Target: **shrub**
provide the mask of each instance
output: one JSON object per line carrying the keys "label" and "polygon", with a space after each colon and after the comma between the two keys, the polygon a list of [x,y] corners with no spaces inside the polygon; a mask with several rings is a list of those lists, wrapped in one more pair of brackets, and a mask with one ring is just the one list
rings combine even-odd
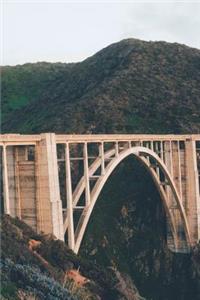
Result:
{"label": "shrub", "polygon": [[[26,290],[32,293],[40,299],[57,300],[63,299],[64,300],[77,300],[77,297],[71,296],[68,290],[64,288],[57,282],[53,279],[46,276],[46,275],[42,274],[39,268],[33,267],[29,265],[14,264],[11,260],[7,259],[1,262],[2,274],[4,274],[4,282],[7,283],[7,287],[9,287],[9,279],[10,281],[10,286],[14,288],[13,283],[19,288]],[[3,287],[6,287],[5,283]]]}

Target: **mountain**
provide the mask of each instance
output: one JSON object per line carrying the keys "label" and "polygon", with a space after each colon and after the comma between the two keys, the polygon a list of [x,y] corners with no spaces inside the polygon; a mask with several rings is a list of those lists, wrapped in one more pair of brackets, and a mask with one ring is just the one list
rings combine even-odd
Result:
{"label": "mountain", "polygon": [[83,62],[71,64],[53,64],[47,63],[27,64],[20,66],[2,68],[2,132],[9,132],[34,133],[38,132],[81,133],[89,132],[94,133],[187,133],[200,133],[200,91],[199,87],[200,79],[200,51],[183,45],[163,42],[146,42],[134,39],[127,39],[109,46]]}

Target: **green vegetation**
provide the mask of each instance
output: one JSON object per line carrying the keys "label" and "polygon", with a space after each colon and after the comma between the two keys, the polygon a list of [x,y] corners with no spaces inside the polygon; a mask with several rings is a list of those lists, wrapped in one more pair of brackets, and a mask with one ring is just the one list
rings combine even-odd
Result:
{"label": "green vegetation", "polygon": [[71,66],[70,64],[62,64],[58,63],[54,64],[48,63],[38,63],[34,64],[29,64],[19,65],[15,67],[11,67],[7,66],[2,68],[2,117],[4,121],[11,115],[17,111],[21,109],[25,109],[29,105],[40,99],[44,95],[51,84],[52,81],[53,83],[60,74]]}
{"label": "green vegetation", "polygon": [[[22,289],[32,293],[37,299],[42,299],[57,300],[61,299],[66,300],[78,300],[78,298],[71,296],[69,291],[61,286],[60,284],[53,279],[42,273],[39,268],[34,267],[26,264],[21,264],[15,263],[10,260],[6,259],[1,261],[2,267],[2,272],[4,276],[4,279],[2,283],[3,288],[2,291],[2,295],[7,298],[15,297],[19,299],[21,299],[17,297],[17,290],[16,285]],[[11,280],[12,284],[9,282]]]}
{"label": "green vegetation", "polygon": [[115,133],[119,132],[126,133],[184,133],[191,132],[196,133],[200,131],[200,114],[199,110],[200,104],[200,91],[199,87],[200,77],[200,51],[183,45],[160,42],[145,42],[133,39],[128,39],[112,45],[102,50],[93,56],[80,63],[72,64],[52,64],[48,63],[28,64],[20,66],[2,68],[2,110],[3,116],[2,131],[7,132],[17,132],[32,133],[44,131],[79,133],[89,132],[98,133]]}

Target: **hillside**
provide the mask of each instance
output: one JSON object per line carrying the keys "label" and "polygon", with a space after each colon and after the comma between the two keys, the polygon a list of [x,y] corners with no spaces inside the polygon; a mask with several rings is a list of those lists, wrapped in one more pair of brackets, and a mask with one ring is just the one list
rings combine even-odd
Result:
{"label": "hillside", "polygon": [[47,63],[27,64],[20,66],[2,68],[2,111],[3,117],[2,128],[3,132],[22,132],[26,133],[48,131],[76,133],[90,132],[95,133],[111,133],[115,132],[130,133],[147,133],[151,132],[156,133],[183,133],[191,132],[196,133],[200,131],[200,91],[199,87],[200,77],[200,50],[190,48],[183,45],[160,42],[145,42],[133,39],[128,39],[111,45],[81,63],[71,64],[51,64]]}
{"label": "hillside", "polygon": [[[104,268],[94,263],[93,259],[85,259],[72,253],[63,242],[50,235],[41,235],[37,234],[27,225],[18,219],[14,219],[6,215],[2,219],[0,224],[1,242],[2,242],[0,263],[1,271],[1,281],[0,294],[2,300],[15,300],[30,299],[41,300],[45,299],[52,300],[109,300],[142,300],[135,287],[128,278],[121,274],[116,270],[108,268]],[[78,284],[77,281],[68,276],[68,272],[75,269],[80,269],[81,273],[88,282],[83,285]],[[34,244],[39,243],[36,248],[30,249],[30,242]],[[125,293],[125,287],[129,293]]]}

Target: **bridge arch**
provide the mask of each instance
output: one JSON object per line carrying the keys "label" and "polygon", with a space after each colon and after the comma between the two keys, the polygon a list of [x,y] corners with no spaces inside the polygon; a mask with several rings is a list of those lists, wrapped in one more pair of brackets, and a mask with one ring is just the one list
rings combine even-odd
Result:
{"label": "bridge arch", "polygon": [[[74,252],[78,253],[82,241],[89,221],[93,210],[97,200],[105,184],[112,173],[115,169],[123,160],[129,156],[133,155],[136,159],[140,161],[150,174],[157,188],[161,198],[171,229],[174,244],[175,252],[178,248],[178,243],[179,239],[178,234],[178,229],[173,215],[171,210],[167,192],[162,184],[158,175],[156,171],[151,166],[150,160],[153,159],[157,165],[164,175],[168,185],[173,195],[176,204],[180,214],[185,236],[188,249],[190,248],[190,235],[189,228],[184,208],[178,192],[172,177],[164,163],[157,154],[153,151],[145,147],[136,146],[124,150],[112,159],[105,169],[105,173],[100,176],[95,185],[91,191],[90,199],[90,203],[85,209],[79,221],[75,234],[75,243]],[[84,182],[82,178],[79,183],[74,193],[75,199],[76,204],[80,195],[84,188]],[[101,163],[99,159],[92,164],[91,169],[92,173],[94,173]],[[114,150],[110,150],[107,157],[112,156]],[[65,221],[65,229],[67,228],[67,224]]]}
{"label": "bridge arch", "polygon": [[[182,252],[188,252],[200,239],[200,197],[199,193],[200,159],[200,134],[180,135],[112,134],[84,135],[44,133],[36,135],[6,134],[0,135],[0,150],[3,185],[2,197],[4,202],[4,212],[14,217],[18,216],[39,232],[52,233],[59,239],[64,240],[64,234],[67,230],[68,246],[73,250],[78,252],[89,219],[102,188],[112,172],[123,159],[129,155],[134,155],[149,171],[159,191],[168,218],[166,222],[171,224],[171,229],[167,234],[168,247],[173,251]],[[31,204],[25,200],[27,193],[27,187],[24,183],[31,175],[30,194]],[[74,213],[77,209],[80,217],[78,224]],[[75,168],[78,173],[76,179],[73,178]],[[30,146],[33,151],[30,159],[29,154]],[[24,172],[24,165],[28,166]],[[61,174],[64,179],[60,180]]]}

